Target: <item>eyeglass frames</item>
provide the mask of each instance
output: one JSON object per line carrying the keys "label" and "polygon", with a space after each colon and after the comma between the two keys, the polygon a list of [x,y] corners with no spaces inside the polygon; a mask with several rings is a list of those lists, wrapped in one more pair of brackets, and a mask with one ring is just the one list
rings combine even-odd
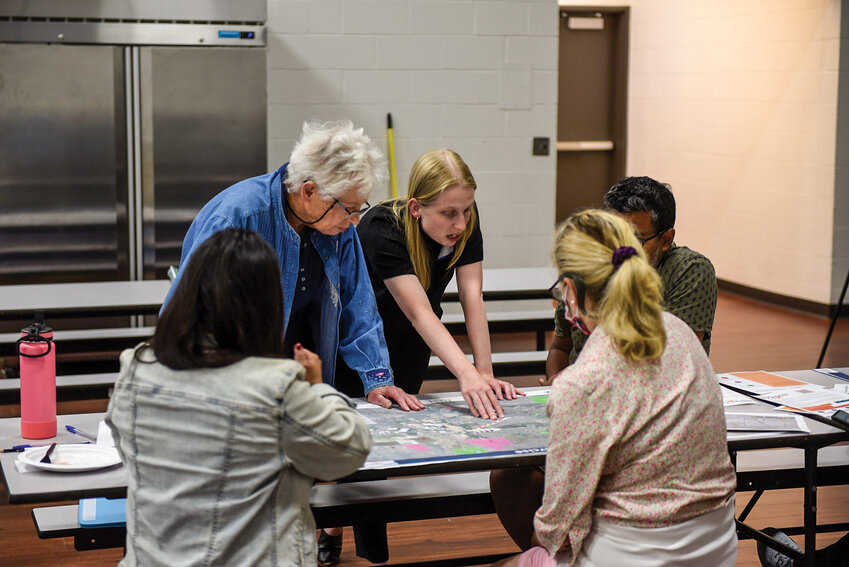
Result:
{"label": "eyeglass frames", "polygon": [[[562,292],[561,285],[565,277],[572,277],[575,284],[579,305],[583,306],[584,302],[584,287],[581,279],[569,273],[562,273],[557,280],[548,290],[551,297],[560,303],[565,303],[565,299]],[[577,314],[573,318],[566,317],[566,321],[579,330],[585,335],[589,336],[591,332],[584,322]]]}
{"label": "eyeglass frames", "polygon": [[[330,211],[333,207],[337,205],[343,209],[347,213],[345,218],[348,219],[352,218],[357,215],[362,215],[372,206],[366,201],[360,209],[356,211],[352,211],[342,204],[337,198],[333,198],[333,203],[326,209],[322,215],[315,220],[306,224],[314,224],[322,220]],[[312,182],[318,190],[318,184],[313,179],[306,179],[305,182],[308,181]]]}
{"label": "eyeglass frames", "polygon": [[554,284],[548,288],[548,294],[555,300],[559,302],[565,301],[564,299],[560,285],[567,274],[564,273],[559,276],[557,280]]}
{"label": "eyeglass frames", "polygon": [[341,202],[334,198],[334,204],[338,204],[342,208],[344,209],[347,214],[346,218],[351,218],[356,215],[362,215],[372,206],[366,201],[363,205],[359,210],[353,211],[344,206]]}
{"label": "eyeglass frames", "polygon": [[654,239],[659,237],[663,234],[670,229],[665,229],[658,232],[651,236],[647,237],[643,237],[635,235],[638,241],[644,246],[648,242]]}

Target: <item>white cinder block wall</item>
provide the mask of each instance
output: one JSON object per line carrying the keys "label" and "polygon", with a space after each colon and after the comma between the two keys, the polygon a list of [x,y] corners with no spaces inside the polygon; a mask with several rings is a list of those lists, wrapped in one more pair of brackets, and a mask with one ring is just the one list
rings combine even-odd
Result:
{"label": "white cinder block wall", "polygon": [[[840,0],[714,0],[710,2],[671,0],[592,0],[561,3],[572,5],[630,5],[631,13],[628,174],[648,174],[672,184],[679,204],[678,241],[704,252],[714,261],[720,278],[767,291],[823,303],[835,302],[849,262],[849,248],[839,237],[849,231],[849,219],[835,212],[835,195],[835,161],[840,19]],[[532,136],[555,137],[557,85],[557,3],[553,0],[465,1],[269,0],[269,169],[286,160],[303,120],[347,118],[364,127],[385,148],[386,113],[393,113],[399,192],[404,193],[410,165],[421,152],[437,147],[452,147],[463,155],[477,176],[488,267],[547,265],[554,210],[555,158],[530,156]]]}
{"label": "white cinder block wall", "polygon": [[[715,0],[708,2],[672,0],[634,0],[604,5],[631,5],[628,174],[647,174],[672,184],[678,204],[678,242],[702,251],[714,261],[718,277],[758,289],[821,303],[836,302],[849,262],[849,246],[840,244],[839,235],[846,235],[849,223],[844,214],[835,215],[835,165],[840,27],[840,0]],[[598,1],[568,3],[599,6]]]}
{"label": "white cinder block wall", "polygon": [[[549,137],[553,149],[556,135],[558,9],[556,0],[465,1],[461,0],[268,0],[268,100],[269,170],[286,161],[305,120],[347,118],[363,128],[386,150],[386,114],[392,113],[399,194],[405,194],[410,167],[421,152],[445,146],[456,150],[470,166],[478,182],[477,201],[481,213],[487,267],[548,265],[554,214],[556,164],[553,152],[547,157],[531,156],[533,136]],[[371,202],[390,197],[389,186]]]}

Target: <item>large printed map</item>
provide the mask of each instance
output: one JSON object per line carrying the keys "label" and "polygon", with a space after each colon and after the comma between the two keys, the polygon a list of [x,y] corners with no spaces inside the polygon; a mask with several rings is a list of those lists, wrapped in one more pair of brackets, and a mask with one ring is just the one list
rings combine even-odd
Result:
{"label": "large printed map", "polygon": [[546,411],[549,389],[536,389],[525,397],[501,401],[505,416],[495,420],[486,420],[472,416],[463,398],[456,394],[422,399],[427,409],[417,412],[407,412],[394,408],[388,410],[366,403],[358,404],[358,410],[368,424],[372,435],[374,446],[364,467],[374,469],[467,458],[484,453],[492,456],[501,455],[544,452],[547,444],[548,422]]}

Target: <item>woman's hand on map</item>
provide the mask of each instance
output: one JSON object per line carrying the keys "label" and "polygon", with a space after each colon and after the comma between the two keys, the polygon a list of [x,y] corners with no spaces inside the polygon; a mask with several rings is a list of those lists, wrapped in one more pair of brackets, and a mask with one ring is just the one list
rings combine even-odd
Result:
{"label": "woman's hand on map", "polygon": [[404,411],[418,411],[424,409],[424,405],[416,396],[407,393],[401,388],[394,386],[384,386],[373,389],[368,393],[367,400],[371,403],[389,409],[395,403]]}
{"label": "woman's hand on map", "polygon": [[509,399],[509,400],[516,399],[517,396],[525,396],[524,392],[511,383],[506,381],[496,379],[490,375],[482,374],[482,375],[496,395],[498,400]]}
{"label": "woman's hand on map", "polygon": [[517,389],[511,384],[480,373],[475,370],[457,378],[460,384],[461,392],[471,411],[474,416],[491,419],[496,419],[504,416],[503,410],[498,402],[499,399],[515,399],[516,395],[524,395],[524,393]]}

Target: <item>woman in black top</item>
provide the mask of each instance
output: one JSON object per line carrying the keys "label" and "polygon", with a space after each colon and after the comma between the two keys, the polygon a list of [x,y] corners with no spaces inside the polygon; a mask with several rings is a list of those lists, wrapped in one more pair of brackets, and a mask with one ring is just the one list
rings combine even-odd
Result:
{"label": "woman in black top", "polygon": [[[458,379],[461,391],[474,416],[493,419],[504,416],[498,399],[511,399],[524,394],[513,385],[493,377],[490,341],[482,291],[483,242],[474,201],[476,183],[468,167],[457,153],[447,148],[423,154],[412,167],[407,197],[384,202],[370,209],[362,218],[357,228],[385,333],[395,385],[412,394],[418,393],[432,350]],[[469,361],[440,320],[443,294],[456,269],[460,301],[463,308],[475,363]],[[374,562],[386,561],[388,557],[385,524],[377,520],[354,525],[357,554]],[[323,530],[319,539],[319,565],[337,564],[341,548],[341,527]],[[341,391],[356,398],[363,395],[362,380],[342,363],[338,363],[334,385]]]}
{"label": "woman in black top", "polygon": [[[432,350],[458,379],[461,392],[474,416],[493,419],[504,416],[498,399],[514,399],[519,392],[512,384],[493,378],[490,342],[486,314],[481,292],[482,278],[483,243],[474,200],[476,183],[468,167],[458,154],[448,148],[426,152],[412,166],[407,197],[381,203],[364,215],[357,228],[383,324],[396,386],[410,393],[418,393]],[[456,268],[457,286],[475,362],[470,362],[440,320],[442,314],[441,299]],[[352,389],[361,384],[337,373],[336,383],[340,390],[355,396],[363,393]]]}

